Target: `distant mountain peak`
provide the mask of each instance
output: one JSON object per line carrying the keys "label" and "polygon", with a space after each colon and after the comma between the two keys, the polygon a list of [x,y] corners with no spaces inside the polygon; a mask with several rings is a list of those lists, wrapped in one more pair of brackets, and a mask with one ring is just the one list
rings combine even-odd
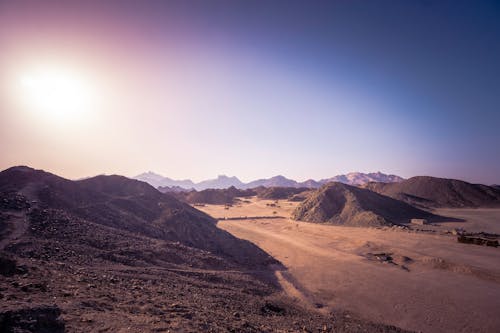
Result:
{"label": "distant mountain peak", "polygon": [[221,174],[223,175],[218,175],[217,179],[222,180],[220,179],[225,179],[240,180],[235,176],[229,176],[225,175]]}
{"label": "distant mountain peak", "polygon": [[203,181],[193,185],[196,190],[202,190],[210,188],[217,189],[229,188],[229,187],[233,186],[237,188],[242,188],[244,184],[238,178],[234,176],[230,177],[225,175],[218,175],[217,179],[212,179]]}
{"label": "distant mountain peak", "polygon": [[156,188],[161,187],[173,187],[177,186],[185,188],[190,188],[194,186],[194,183],[190,180],[174,180],[170,178],[161,175],[152,171],[147,172],[143,173],[132,178],[143,181],[148,183]]}
{"label": "distant mountain peak", "polygon": [[180,187],[186,189],[204,190],[209,188],[220,189],[232,187],[243,189],[253,188],[262,186],[265,187],[297,187],[318,188],[322,185],[332,181],[335,181],[351,185],[362,185],[371,182],[383,182],[390,183],[405,180],[398,176],[385,174],[379,171],[373,173],[351,172],[347,174],[325,179],[318,181],[311,179],[301,182],[288,178],[280,174],[267,178],[260,179],[245,183],[235,176],[229,176],[224,174],[220,174],[214,179],[210,179],[195,183],[190,180],[176,180],[162,176],[152,171],[148,171],[133,178],[147,182],[155,187]]}
{"label": "distant mountain peak", "polygon": [[339,182],[344,183],[350,185],[363,185],[370,182],[378,182],[389,183],[400,182],[404,180],[404,178],[390,174],[386,174],[379,171],[372,173],[352,172],[342,175],[338,175],[334,177],[326,179],[321,180],[320,183],[324,184],[330,182]]}

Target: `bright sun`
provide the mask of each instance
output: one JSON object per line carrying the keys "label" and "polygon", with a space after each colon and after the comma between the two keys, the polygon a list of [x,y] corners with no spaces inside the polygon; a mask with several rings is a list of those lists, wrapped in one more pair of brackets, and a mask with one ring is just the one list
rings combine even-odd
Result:
{"label": "bright sun", "polygon": [[76,74],[67,70],[57,69],[47,69],[33,72],[26,75],[21,78],[22,93],[24,102],[34,111],[41,112],[44,117],[52,118],[52,120],[66,120],[80,118],[88,109],[91,97],[89,86],[83,79]]}

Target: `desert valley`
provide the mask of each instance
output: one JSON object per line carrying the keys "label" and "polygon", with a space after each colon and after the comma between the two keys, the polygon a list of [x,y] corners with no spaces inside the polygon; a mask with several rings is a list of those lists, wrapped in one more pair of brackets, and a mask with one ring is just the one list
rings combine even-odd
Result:
{"label": "desert valley", "polygon": [[233,1],[229,0],[0,0],[0,333],[447,333],[500,333],[500,317],[500,7],[499,0],[342,0]]}
{"label": "desert valley", "polygon": [[[497,310],[500,306],[500,253],[498,246],[500,227],[500,191],[493,187],[428,177],[418,177],[396,183],[369,183],[355,186],[331,181],[317,189],[289,187],[236,188],[176,191],[163,193],[146,183],[120,176],[99,176],[73,182],[43,171],[25,167],[14,167],[0,172],[1,240],[0,328],[7,332],[86,332],[90,331],[213,332],[495,332],[500,326]],[[473,244],[477,239],[486,243]]]}

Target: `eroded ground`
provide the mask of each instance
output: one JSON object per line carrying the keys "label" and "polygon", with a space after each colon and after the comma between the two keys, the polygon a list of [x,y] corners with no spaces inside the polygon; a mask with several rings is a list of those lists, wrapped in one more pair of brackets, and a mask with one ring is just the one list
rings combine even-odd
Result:
{"label": "eroded ground", "polygon": [[[282,201],[259,200],[253,199],[228,208],[224,206],[210,205],[198,208],[218,218],[251,217],[243,220],[220,220],[218,226],[239,237],[252,241],[284,264],[288,270],[277,273],[284,289],[292,296],[311,307],[326,312],[342,309],[351,311],[367,319],[390,324],[411,330],[427,332],[500,332],[500,264],[500,249],[496,248],[457,243],[455,236],[443,232],[456,226],[443,224],[434,228],[435,232],[422,232],[394,229],[353,228],[297,222],[288,218],[297,203]],[[476,231],[495,232],[498,228],[500,210],[445,210],[437,213],[467,219],[459,225],[466,230],[470,227]],[[251,219],[260,216],[280,216],[284,218],[264,219]]]}

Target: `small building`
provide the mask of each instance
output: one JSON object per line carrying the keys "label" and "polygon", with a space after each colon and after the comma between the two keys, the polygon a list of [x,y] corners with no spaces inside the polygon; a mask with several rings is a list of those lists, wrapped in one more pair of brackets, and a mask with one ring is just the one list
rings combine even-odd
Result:
{"label": "small building", "polygon": [[428,221],[425,219],[419,219],[413,218],[415,219],[411,219],[410,222],[411,224],[420,225],[424,225],[428,224]]}

